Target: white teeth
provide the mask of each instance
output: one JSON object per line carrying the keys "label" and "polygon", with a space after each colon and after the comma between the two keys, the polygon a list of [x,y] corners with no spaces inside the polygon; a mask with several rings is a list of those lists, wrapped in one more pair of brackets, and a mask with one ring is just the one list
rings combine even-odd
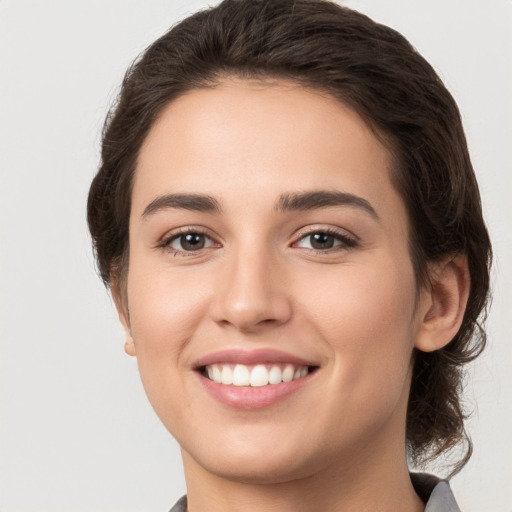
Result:
{"label": "white teeth", "polygon": [[229,366],[225,365],[222,367],[221,376],[221,380],[222,384],[226,385],[230,385],[233,384],[233,372],[232,370]]}
{"label": "white teeth", "polygon": [[234,369],[233,374],[233,385],[238,386],[246,386],[250,385],[250,374],[249,370],[245,365],[237,364]]}
{"label": "white teeth", "polygon": [[218,383],[221,383],[221,372],[218,366],[216,365],[214,365],[212,371],[213,375],[213,380]]}
{"label": "white teeth", "polygon": [[282,373],[282,378],[283,382],[290,382],[293,380],[294,374],[294,367],[291,365],[287,365],[284,369]]}
{"label": "white teeth", "polygon": [[283,382],[287,383],[304,377],[310,372],[307,366],[302,366],[296,367],[291,364],[286,364],[284,367],[276,364],[271,366],[262,364],[252,366],[248,366],[241,364],[232,365],[228,364],[215,364],[206,367],[206,372],[209,379],[215,382],[225,385],[261,387],[269,384],[274,385]]}
{"label": "white teeth", "polygon": [[269,381],[269,373],[264,365],[257,365],[252,369],[251,373],[250,382],[251,386],[256,387],[266,386]]}
{"label": "white teeth", "polygon": [[282,372],[279,366],[273,366],[270,370],[268,378],[269,383],[272,384],[278,384],[282,382]]}

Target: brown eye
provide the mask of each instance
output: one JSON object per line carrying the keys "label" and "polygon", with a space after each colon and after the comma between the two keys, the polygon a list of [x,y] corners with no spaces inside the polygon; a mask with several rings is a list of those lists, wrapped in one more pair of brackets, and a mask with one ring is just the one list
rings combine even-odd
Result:
{"label": "brown eye", "polygon": [[168,244],[168,246],[175,250],[185,252],[198,251],[205,248],[212,246],[213,243],[211,239],[205,235],[201,233],[193,232],[189,232],[178,235],[172,238]]}
{"label": "brown eye", "polygon": [[309,235],[311,247],[315,249],[328,249],[333,247],[335,242],[335,238],[331,235],[326,233],[318,232],[320,233],[316,233]]}
{"label": "brown eye", "polygon": [[189,233],[191,234],[182,235],[180,238],[181,247],[185,250],[197,250],[202,249],[205,245],[205,239],[204,235],[193,233]]}
{"label": "brown eye", "polygon": [[357,246],[356,240],[342,233],[325,231],[314,231],[305,235],[293,245],[302,248],[317,251],[327,251],[331,249],[346,249]]}

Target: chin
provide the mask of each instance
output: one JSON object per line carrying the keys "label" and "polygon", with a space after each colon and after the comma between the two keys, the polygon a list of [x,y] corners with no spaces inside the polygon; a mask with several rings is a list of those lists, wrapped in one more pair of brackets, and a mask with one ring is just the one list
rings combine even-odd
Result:
{"label": "chin", "polygon": [[325,453],[308,454],[303,451],[304,446],[276,449],[253,444],[250,449],[235,450],[233,446],[228,450],[222,450],[222,454],[216,450],[202,451],[198,453],[194,450],[187,454],[200,466],[209,473],[215,475],[220,478],[243,483],[260,485],[282,483],[298,480],[312,475],[321,470],[321,466],[328,464],[329,457],[333,454]]}
{"label": "chin", "polygon": [[298,480],[309,476],[314,472],[311,467],[311,464],[295,461],[292,463],[288,462],[263,460],[257,461],[253,460],[251,461],[245,461],[244,465],[230,463],[224,464],[216,464],[212,468],[204,467],[211,473],[221,478],[242,483],[259,485],[285,483]]}

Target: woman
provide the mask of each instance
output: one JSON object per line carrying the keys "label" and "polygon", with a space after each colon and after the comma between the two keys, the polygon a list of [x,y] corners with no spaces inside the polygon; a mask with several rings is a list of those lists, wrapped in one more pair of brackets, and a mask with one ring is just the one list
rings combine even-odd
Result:
{"label": "woman", "polygon": [[111,289],[126,335],[125,352],[136,357],[146,393],[159,417],[181,446],[188,494],[172,511],[231,510],[459,510],[447,483],[427,475],[409,473],[408,461],[418,465],[462,443],[466,454],[453,466],[456,473],[470,457],[471,445],[465,433],[459,396],[462,366],[480,353],[486,338],[477,321],[487,302],[491,246],[482,217],[479,195],[456,104],[428,63],[398,33],[350,10],[325,1],[228,1],[187,18],[154,43],[127,73],[118,102],[107,121],[103,139],[102,164],[89,193],[88,218],[102,278]]}

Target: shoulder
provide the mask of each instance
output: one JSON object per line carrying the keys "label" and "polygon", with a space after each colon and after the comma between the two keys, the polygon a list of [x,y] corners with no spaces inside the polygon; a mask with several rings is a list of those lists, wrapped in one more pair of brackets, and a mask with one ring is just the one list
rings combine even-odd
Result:
{"label": "shoulder", "polygon": [[449,484],[448,480],[442,480],[432,475],[424,473],[411,473],[411,481],[417,493],[426,504],[425,512],[461,512],[457,504]]}
{"label": "shoulder", "polygon": [[186,512],[187,508],[187,497],[183,495],[178,501],[172,508],[169,512]]}

